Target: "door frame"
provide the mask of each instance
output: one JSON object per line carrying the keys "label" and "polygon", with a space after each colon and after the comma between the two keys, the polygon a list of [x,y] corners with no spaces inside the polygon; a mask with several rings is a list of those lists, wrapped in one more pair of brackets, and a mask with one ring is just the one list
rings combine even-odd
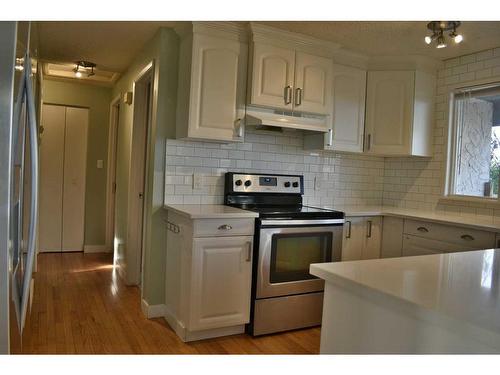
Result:
{"label": "door frame", "polygon": [[106,206],[106,225],[105,246],[107,251],[112,252],[114,248],[114,236],[115,232],[114,228],[115,220],[115,207],[116,189],[114,185],[116,180],[117,136],[118,136],[119,116],[120,105],[121,99],[121,95],[117,95],[110,103],[109,128],[108,135],[108,146],[107,169]]}
{"label": "door frame", "polygon": [[[125,280],[128,285],[138,285],[142,283],[142,269],[147,223],[146,207],[148,186],[148,169],[151,144],[150,138],[152,129],[152,125],[155,121],[155,116],[153,110],[155,69],[153,60],[144,67],[136,77],[133,84],[133,113],[132,134],[128,190],[127,231],[126,250],[126,265]],[[143,158],[134,157],[142,147],[144,147]],[[138,174],[143,176],[142,182],[137,179]],[[142,200],[136,199],[142,192]],[[145,132],[143,137],[135,135]],[[147,89],[149,85],[149,93]]]}

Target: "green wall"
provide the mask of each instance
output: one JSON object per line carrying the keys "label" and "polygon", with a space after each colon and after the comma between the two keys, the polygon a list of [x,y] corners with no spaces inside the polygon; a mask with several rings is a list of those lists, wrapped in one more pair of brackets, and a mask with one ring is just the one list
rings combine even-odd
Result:
{"label": "green wall", "polygon": [[[43,102],[47,104],[57,104],[70,106],[89,107],[89,115],[86,191],[85,206],[85,245],[105,245],[106,217],[106,193],[107,171],[107,155],[109,120],[109,109],[111,98],[111,88],[81,83],[51,80],[45,77],[43,91]],[[104,168],[97,169],[97,160],[103,160]]]}
{"label": "green wall", "polygon": [[[142,298],[152,305],[164,303],[164,281],[166,234],[164,222],[167,214],[163,208],[165,153],[166,136],[172,136],[175,131],[175,119],[177,84],[178,37],[172,29],[162,28],[144,47],[124,74],[113,88],[113,97],[133,90],[134,81],[147,64],[154,60],[154,83],[152,128],[149,133],[149,142],[151,146],[149,151],[146,178],[144,244],[142,284]],[[136,250],[127,248],[127,231],[128,191],[133,113],[133,105],[121,104],[120,109],[120,116],[117,151],[117,178],[115,236],[115,251],[120,267],[126,266],[129,253]],[[126,277],[126,269],[119,272]]]}

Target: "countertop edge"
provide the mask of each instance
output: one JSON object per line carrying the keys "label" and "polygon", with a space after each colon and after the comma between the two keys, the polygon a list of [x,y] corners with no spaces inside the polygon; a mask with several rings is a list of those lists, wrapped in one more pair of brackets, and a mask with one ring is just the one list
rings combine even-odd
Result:
{"label": "countertop edge", "polygon": [[183,210],[177,206],[193,206],[191,207],[200,206],[225,206],[223,205],[199,205],[195,204],[191,205],[174,205],[164,204],[163,207],[166,211],[170,210],[177,213],[190,219],[243,219],[247,218],[249,219],[253,219],[258,217],[258,213],[253,212],[240,209],[232,207],[236,212],[220,213],[194,213]]}

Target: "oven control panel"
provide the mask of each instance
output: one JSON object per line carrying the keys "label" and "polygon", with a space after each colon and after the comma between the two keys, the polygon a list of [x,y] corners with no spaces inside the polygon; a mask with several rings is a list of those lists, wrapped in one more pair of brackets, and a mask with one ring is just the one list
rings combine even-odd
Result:
{"label": "oven control panel", "polygon": [[230,173],[228,182],[232,185],[230,188],[233,192],[256,193],[280,193],[303,194],[303,177],[296,175],[288,175],[246,174]]}

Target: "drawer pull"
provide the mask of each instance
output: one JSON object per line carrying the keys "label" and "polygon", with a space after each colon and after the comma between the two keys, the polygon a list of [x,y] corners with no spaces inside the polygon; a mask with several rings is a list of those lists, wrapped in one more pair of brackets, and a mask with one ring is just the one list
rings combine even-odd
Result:
{"label": "drawer pull", "polygon": [[470,235],[466,234],[465,234],[461,236],[462,239],[468,241],[473,241],[474,239],[474,237]]}
{"label": "drawer pull", "polygon": [[346,236],[347,240],[349,238],[351,238],[351,225],[352,225],[351,221],[346,221],[346,224],[348,224],[348,228],[347,231]]}
{"label": "drawer pull", "polygon": [[227,224],[226,224],[219,226],[218,229],[221,230],[231,230],[232,228],[232,226]]}
{"label": "drawer pull", "polygon": [[426,227],[420,226],[422,227],[418,227],[417,229],[419,232],[426,233],[430,231],[426,228]]}
{"label": "drawer pull", "polygon": [[247,248],[247,256],[246,260],[247,262],[251,262],[252,254],[252,248],[251,244],[252,244],[251,242],[247,242],[248,247]]}

